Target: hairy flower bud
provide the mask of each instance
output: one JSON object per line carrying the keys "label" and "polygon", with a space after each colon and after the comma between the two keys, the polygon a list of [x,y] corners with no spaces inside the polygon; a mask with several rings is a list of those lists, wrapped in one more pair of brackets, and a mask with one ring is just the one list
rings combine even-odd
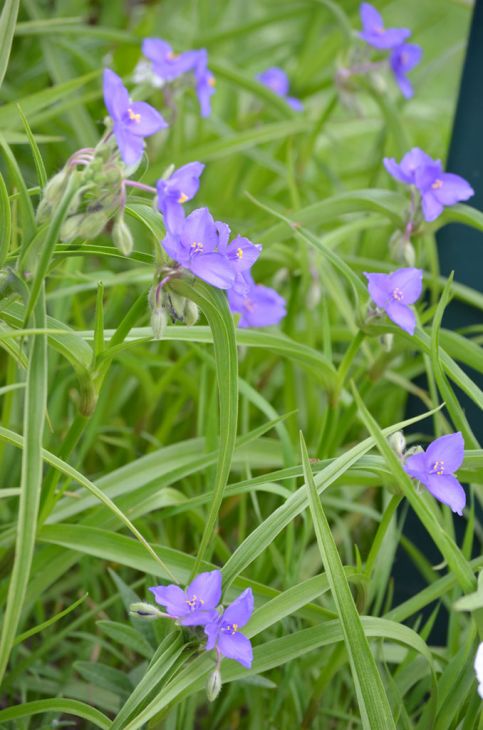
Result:
{"label": "hairy flower bud", "polygon": [[402,431],[398,431],[388,436],[388,442],[391,449],[399,456],[403,456],[406,444],[404,435]]}
{"label": "hairy flower bud", "polygon": [[59,203],[64,193],[69,173],[64,167],[60,172],[53,176],[47,183],[43,191],[43,198],[51,207]]}
{"label": "hairy flower bud", "polygon": [[83,214],[75,214],[77,215],[71,216],[64,221],[61,227],[59,237],[62,242],[69,242],[75,239],[79,235],[78,231],[81,224],[83,220],[84,216]]}
{"label": "hairy flower bud", "polygon": [[219,671],[218,665],[210,676],[207,685],[207,697],[210,702],[214,701],[220,693],[222,685],[220,669]]}
{"label": "hairy flower bud", "polygon": [[134,244],[133,238],[130,230],[123,217],[119,216],[115,221],[112,232],[112,239],[115,245],[125,256],[129,256],[133,250]]}
{"label": "hairy flower bud", "polygon": [[151,318],[151,326],[153,334],[153,338],[156,340],[160,340],[165,332],[168,320],[167,313],[163,307],[157,307],[152,311]]}
{"label": "hairy flower bud", "polygon": [[164,614],[157,608],[151,604],[142,602],[130,604],[129,611],[130,615],[144,620],[152,620],[164,617]]}
{"label": "hairy flower bud", "polygon": [[78,235],[89,240],[93,239],[101,233],[109,219],[109,215],[103,210],[92,212],[88,212],[83,216],[83,220],[79,226]]}
{"label": "hairy flower bud", "polygon": [[184,321],[187,326],[192,326],[198,321],[199,315],[199,308],[195,303],[190,300],[186,300],[186,303],[184,311]]}

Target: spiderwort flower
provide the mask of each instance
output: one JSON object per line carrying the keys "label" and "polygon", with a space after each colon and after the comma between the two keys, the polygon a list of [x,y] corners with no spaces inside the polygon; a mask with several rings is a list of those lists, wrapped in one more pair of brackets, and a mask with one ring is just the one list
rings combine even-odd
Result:
{"label": "spiderwort flower", "polygon": [[143,40],[142,51],[144,56],[151,61],[153,70],[157,76],[165,81],[172,81],[193,68],[198,58],[196,51],[189,51],[182,53],[174,53],[172,47],[164,40],[157,38],[147,38]]}
{"label": "spiderwort flower", "polygon": [[445,207],[453,205],[458,202],[469,199],[474,193],[473,189],[465,179],[458,175],[444,172],[440,161],[433,159],[419,148],[414,148],[404,156],[399,164],[392,158],[384,158],[384,164],[390,175],[400,182],[416,186],[421,195],[422,208],[424,219],[428,222],[435,220],[441,213]]}
{"label": "spiderwort flower", "polygon": [[230,234],[230,229],[227,224],[220,222],[216,222],[216,226],[218,235],[218,250],[225,255],[232,265],[236,275],[246,272],[250,269],[258,258],[262,249],[261,244],[254,244],[248,239],[239,235],[235,237],[231,243],[228,243]]}
{"label": "spiderwort flower", "polygon": [[157,586],[148,588],[153,594],[157,603],[165,607],[168,616],[177,620],[183,626],[203,626],[216,620],[218,616],[216,608],[221,598],[221,592],[222,576],[219,570],[199,574],[188,586],[184,591],[177,585]]}
{"label": "spiderwort flower", "polygon": [[237,275],[234,287],[228,291],[228,300],[231,311],[242,314],[237,325],[241,328],[270,326],[278,324],[286,314],[286,302],[274,289],[261,285],[256,285],[250,273],[246,271]]}
{"label": "spiderwort flower", "polygon": [[162,243],[169,256],[184,267],[200,278],[218,288],[229,289],[235,282],[235,273],[232,263],[226,255],[217,250],[219,241],[217,227],[207,208],[200,208],[192,212],[175,231],[169,231]]}
{"label": "spiderwort flower", "polygon": [[422,55],[422,48],[415,44],[403,44],[393,49],[389,60],[390,66],[396,81],[404,97],[408,99],[413,96],[413,90],[412,85],[407,77],[407,73],[413,69],[420,62]]}
{"label": "spiderwort flower", "polygon": [[196,92],[200,106],[201,114],[202,117],[208,117],[211,113],[211,97],[215,92],[216,80],[207,65],[208,61],[207,51],[203,49],[193,52],[197,54],[194,68],[195,84]]}
{"label": "spiderwort flower", "polygon": [[466,500],[465,491],[453,473],[461,466],[464,458],[464,442],[461,432],[440,437],[431,443],[425,452],[416,453],[408,457],[404,466],[405,471],[412,477],[423,483],[434,497],[451,508],[455,513],[462,515]]}
{"label": "spiderwort flower", "polygon": [[474,662],[474,667],[478,684],[478,692],[481,698],[483,698],[483,641],[478,647]]}
{"label": "spiderwort flower", "polygon": [[414,313],[408,305],[413,303],[421,296],[423,271],[415,268],[402,268],[389,274],[377,273],[364,273],[369,283],[368,288],[370,296],[378,307],[384,310],[390,319],[410,335],[414,334],[416,319]]}
{"label": "spiderwort flower", "polygon": [[251,641],[239,631],[249,620],[253,612],[254,602],[252,591],[249,587],[231,604],[226,608],[223,614],[218,616],[216,620],[205,625],[204,630],[208,638],[205,650],[217,649],[217,654],[237,661],[247,668],[251,667],[253,656]]}
{"label": "spiderwort flower", "polygon": [[191,162],[177,169],[166,179],[159,179],[156,184],[157,192],[157,202],[159,210],[163,213],[165,224],[168,230],[173,231],[183,223],[184,215],[182,206],[186,202],[192,199],[196,194],[199,188],[199,180],[205,166],[199,162]]}
{"label": "spiderwort flower", "polygon": [[113,131],[122,158],[126,165],[132,165],[138,163],[142,156],[144,148],[144,138],[151,135],[168,126],[162,116],[151,106],[144,102],[132,102],[119,76],[109,69],[104,69],[104,98],[107,110],[113,122]]}
{"label": "spiderwort flower", "polygon": [[303,111],[303,103],[298,99],[288,95],[289,89],[289,81],[287,75],[281,68],[275,67],[271,67],[256,76],[257,80],[272,91],[272,92],[285,99],[290,106],[296,111]]}
{"label": "spiderwort flower", "polygon": [[360,14],[363,30],[358,35],[370,45],[378,49],[383,50],[391,49],[401,45],[411,34],[411,30],[404,28],[398,28],[386,29],[381,15],[370,3],[362,3],[360,7]]}

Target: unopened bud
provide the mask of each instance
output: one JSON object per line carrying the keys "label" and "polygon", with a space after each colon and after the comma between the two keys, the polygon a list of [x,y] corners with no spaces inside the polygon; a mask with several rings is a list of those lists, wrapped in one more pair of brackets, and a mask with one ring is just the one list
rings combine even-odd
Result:
{"label": "unopened bud", "polygon": [[408,266],[413,267],[416,260],[416,256],[414,247],[410,241],[405,241],[403,248],[403,260]]}
{"label": "unopened bud", "polygon": [[385,334],[381,336],[380,340],[383,348],[385,352],[391,352],[393,344],[394,339],[394,335],[391,333],[385,333]]}
{"label": "unopened bud", "polygon": [[186,300],[186,303],[184,311],[184,321],[187,326],[193,326],[198,321],[199,315],[199,308],[195,303],[190,300]]}
{"label": "unopened bud", "polygon": [[222,685],[220,669],[217,667],[210,676],[207,685],[207,697],[210,702],[214,701],[220,693]]}
{"label": "unopened bud", "polygon": [[68,174],[67,170],[64,168],[50,179],[47,183],[43,191],[43,198],[49,205],[53,206],[59,203],[64,193]]}
{"label": "unopened bud", "polygon": [[391,449],[399,456],[403,456],[406,444],[404,435],[402,431],[398,431],[388,436],[388,442]]}
{"label": "unopened bud", "polygon": [[153,620],[164,617],[164,615],[161,611],[151,604],[142,602],[137,603],[130,604],[129,611],[129,615],[145,620]]}
{"label": "unopened bud", "polygon": [[165,298],[170,314],[174,320],[183,321],[184,319],[185,310],[187,301],[185,297],[180,296],[172,291],[169,291],[169,293]]}
{"label": "unopened bud", "polygon": [[109,218],[107,214],[102,210],[98,211],[88,212],[84,215],[78,230],[78,236],[90,240],[98,236],[103,230]]}
{"label": "unopened bud", "polygon": [[165,309],[161,307],[156,307],[158,308],[153,309],[151,316],[151,326],[153,334],[153,338],[156,340],[160,340],[163,336],[167,326],[168,318]]}
{"label": "unopened bud", "polygon": [[130,230],[123,217],[119,216],[115,221],[112,232],[112,239],[115,245],[119,250],[122,253],[126,256],[130,255],[134,246],[133,238]]}
{"label": "unopened bud", "polygon": [[36,222],[40,224],[46,221],[51,216],[52,207],[48,201],[44,198],[42,198],[37,208],[36,215]]}
{"label": "unopened bud", "polygon": [[79,234],[79,228],[83,220],[84,216],[83,214],[76,214],[78,215],[71,216],[64,221],[61,227],[59,236],[61,241],[65,242],[69,242],[75,239]]}

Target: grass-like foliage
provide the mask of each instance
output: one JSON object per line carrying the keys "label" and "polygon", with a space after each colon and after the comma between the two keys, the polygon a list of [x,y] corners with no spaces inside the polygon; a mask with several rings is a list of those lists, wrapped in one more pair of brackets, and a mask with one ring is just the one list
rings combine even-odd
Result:
{"label": "grass-like foliage", "polygon": [[470,18],[469,3],[452,0],[380,0],[376,8],[350,0],[202,0],[147,2],[4,0],[0,18],[0,645],[0,728],[8,730],[60,727],[168,730],[310,730],[475,730],[482,727],[483,648],[474,660],[483,637],[482,528],[483,451],[480,447],[483,361],[481,323],[450,330],[444,315],[456,300],[482,315],[483,293],[462,283],[457,271],[443,277],[438,265],[438,230],[452,222],[483,234],[483,214],[472,206],[473,186],[445,164]]}

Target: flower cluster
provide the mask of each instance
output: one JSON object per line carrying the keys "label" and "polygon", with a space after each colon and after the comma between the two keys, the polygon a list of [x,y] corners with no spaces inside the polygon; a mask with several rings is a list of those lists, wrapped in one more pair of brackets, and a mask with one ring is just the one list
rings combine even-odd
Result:
{"label": "flower cluster", "polygon": [[362,3],[360,7],[360,15],[363,29],[359,34],[360,38],[375,49],[386,51],[390,51],[389,66],[400,89],[405,98],[413,97],[413,89],[407,75],[420,61],[422,56],[422,50],[420,46],[406,42],[412,32],[406,28],[385,28],[383,19],[379,12],[370,3]]}
{"label": "flower cluster", "polygon": [[201,116],[208,117],[211,112],[211,97],[215,91],[215,79],[208,67],[208,55],[205,49],[193,50],[181,53],[175,53],[170,45],[164,40],[157,38],[148,38],[143,41],[142,50],[145,60],[139,63],[135,73],[135,80],[148,82],[155,87],[160,87],[172,82],[187,73],[192,73],[194,78],[196,92],[200,106]]}
{"label": "flower cluster", "polygon": [[435,220],[442,212],[444,208],[468,199],[474,194],[474,190],[466,180],[458,175],[444,172],[441,161],[433,159],[419,148],[413,148],[404,156],[399,164],[392,158],[384,158],[384,165],[391,176],[399,182],[412,186],[417,190],[420,196],[424,219],[428,222]]}
{"label": "flower cluster", "polygon": [[251,667],[253,656],[251,641],[239,630],[247,624],[253,612],[254,604],[252,590],[248,588],[224,610],[220,610],[219,606],[222,590],[222,573],[218,570],[200,574],[190,583],[184,591],[177,585],[157,586],[149,588],[157,603],[165,608],[167,617],[176,620],[181,626],[202,627],[207,638],[205,650],[210,651],[214,649],[217,655],[217,665],[223,656],[235,660],[247,668]]}
{"label": "flower cluster", "polygon": [[256,76],[257,80],[277,95],[285,99],[291,108],[295,111],[303,111],[303,103],[298,99],[289,95],[289,81],[287,75],[281,68],[275,67],[271,67]]}

